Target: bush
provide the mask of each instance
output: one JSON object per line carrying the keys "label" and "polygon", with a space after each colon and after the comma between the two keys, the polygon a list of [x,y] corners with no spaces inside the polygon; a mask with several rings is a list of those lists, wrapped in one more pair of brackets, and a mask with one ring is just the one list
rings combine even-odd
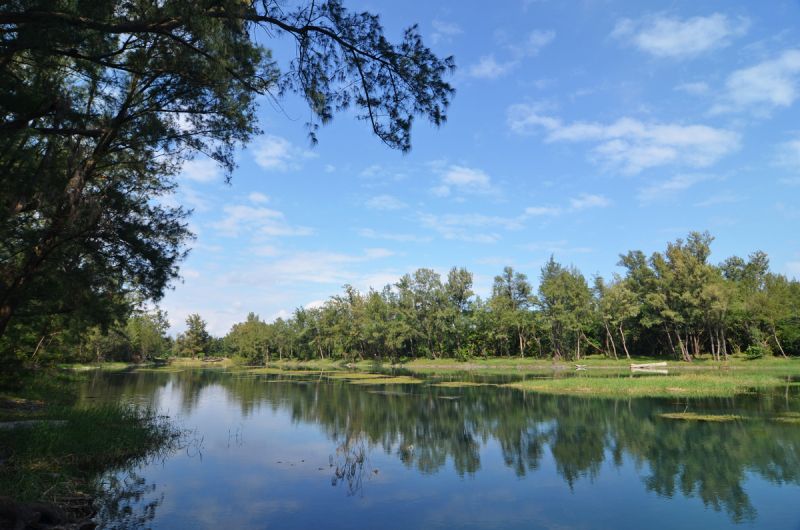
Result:
{"label": "bush", "polygon": [[761,344],[751,344],[744,352],[745,357],[750,360],[762,358],[771,354],[771,350],[765,345]]}

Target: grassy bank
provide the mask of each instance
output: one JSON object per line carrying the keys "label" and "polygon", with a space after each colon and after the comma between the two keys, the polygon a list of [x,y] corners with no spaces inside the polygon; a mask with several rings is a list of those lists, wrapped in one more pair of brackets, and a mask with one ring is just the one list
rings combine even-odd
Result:
{"label": "grassy bank", "polygon": [[525,391],[562,395],[583,395],[597,397],[728,397],[751,391],[799,384],[791,382],[784,376],[772,373],[750,373],[730,371],[713,373],[680,373],[673,375],[637,375],[581,376],[545,379],[532,379],[503,385]]}
{"label": "grassy bank", "polygon": [[[506,376],[505,386],[531,392],[564,395],[579,395],[605,397],[726,397],[753,390],[794,385],[792,377],[800,377],[800,359],[771,358],[752,360],[741,357],[730,357],[727,361],[719,362],[708,357],[695,359],[692,363],[667,360],[669,375],[650,375],[632,374],[629,364],[653,362],[662,359],[640,358],[615,360],[600,356],[589,356],[578,361],[555,361],[551,359],[509,358],[474,359],[464,362],[448,359],[417,359],[396,363],[367,360],[354,362],[328,359],[303,361],[289,360],[269,362],[267,367],[246,367],[240,361],[228,359],[212,363],[196,359],[177,359],[162,367],[140,367],[136,370],[175,371],[198,368],[222,368],[237,373],[296,375],[323,374],[327,378],[361,384],[398,384],[412,381],[396,377],[390,381],[385,375],[413,376],[415,381],[430,379],[433,385],[456,387],[486,383],[483,377]],[[525,380],[513,381],[514,376]],[[576,371],[576,364],[582,367]]]}
{"label": "grassy bank", "polygon": [[8,496],[18,501],[43,500],[58,503],[60,499],[77,495],[90,495],[94,493],[95,479],[103,472],[129,465],[177,442],[179,434],[165,417],[160,417],[149,411],[118,405],[80,407],[75,405],[77,385],[81,382],[81,373],[64,371],[28,374],[20,385],[0,390],[0,495]]}
{"label": "grassy bank", "polygon": [[[480,381],[480,376],[520,376],[528,379],[502,385],[526,391],[562,395],[581,395],[603,397],[727,397],[753,390],[795,385],[791,378],[800,376],[800,359],[773,358],[753,360],[737,357],[721,362],[709,358],[698,358],[692,363],[668,361],[669,375],[632,374],[629,364],[653,362],[653,358],[642,358],[614,360],[598,356],[591,356],[576,362],[514,358],[477,359],[461,362],[450,359],[419,359],[396,364],[365,361],[350,363],[331,361],[287,361],[270,363],[271,368],[281,370],[341,370],[370,372],[401,369],[419,377],[448,378],[433,384],[456,387],[476,384],[475,377]],[[581,364],[581,371],[576,371],[576,364]]]}

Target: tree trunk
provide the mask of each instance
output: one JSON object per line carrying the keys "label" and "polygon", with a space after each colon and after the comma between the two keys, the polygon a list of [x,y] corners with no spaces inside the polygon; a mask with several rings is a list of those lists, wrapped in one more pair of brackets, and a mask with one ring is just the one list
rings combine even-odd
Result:
{"label": "tree trunk", "polygon": [[[630,361],[631,357],[628,350],[625,338],[625,334],[623,328],[623,326],[620,322],[619,329],[620,333],[623,347],[626,357]],[[673,350],[674,352],[674,347]]]}
{"label": "tree trunk", "polygon": [[609,341],[610,343],[612,348],[614,359],[617,360],[618,358],[617,352],[614,340],[609,328],[608,324],[605,320],[604,323],[603,321],[604,325],[607,335],[607,345]]}
{"label": "tree trunk", "polygon": [[784,358],[788,358],[778,338],[775,327],[774,325],[771,325],[771,329],[773,338],[779,350]]}

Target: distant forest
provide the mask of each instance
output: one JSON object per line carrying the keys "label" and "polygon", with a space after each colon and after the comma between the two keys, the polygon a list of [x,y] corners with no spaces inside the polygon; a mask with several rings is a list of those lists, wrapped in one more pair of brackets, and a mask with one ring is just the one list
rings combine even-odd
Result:
{"label": "distant forest", "polygon": [[39,357],[63,360],[140,360],[168,356],[234,356],[256,364],[282,359],[341,359],[458,358],[512,356],[577,360],[588,354],[601,354],[614,358],[649,356],[688,360],[706,353],[719,360],[739,352],[751,357],[800,355],[800,282],[770,271],[768,256],[756,251],[746,259],[734,256],[717,265],[709,263],[711,234],[694,232],[648,257],[642,251],[631,251],[619,257],[625,274],[587,279],[578,269],[560,264],[551,257],[541,269],[536,291],[525,274],[508,267],[495,277],[491,295],[485,300],[473,294],[473,274],[464,268],[452,268],[444,279],[432,269],[419,269],[382,289],[361,293],[349,285],[318,308],[297,308],[291,318],[265,322],[252,312],[221,338],[210,337],[200,314],[187,317],[187,330],[175,339],[168,338],[166,316],[162,311],[136,312],[105,330],[98,328],[75,335],[62,330],[41,338],[29,337]]}

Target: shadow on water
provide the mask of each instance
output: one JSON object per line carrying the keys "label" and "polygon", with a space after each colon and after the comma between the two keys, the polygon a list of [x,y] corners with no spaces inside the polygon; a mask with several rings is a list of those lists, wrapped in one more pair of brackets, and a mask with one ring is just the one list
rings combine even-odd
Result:
{"label": "shadow on water", "polygon": [[[571,491],[582,481],[592,485],[608,467],[636,470],[637,487],[664,499],[699,498],[705,507],[727,514],[729,522],[755,522],[759,517],[746,484],[752,475],[772,487],[800,484],[800,391],[796,385],[765,392],[720,399],[600,399],[529,394],[498,387],[441,388],[431,385],[361,386],[330,380],[319,374],[301,376],[232,374],[217,370],[190,370],[177,373],[133,373],[113,376],[99,373],[85,391],[89,395],[145,404],[166,396],[185,418],[201,417],[207,392],[215,391],[236,407],[242,419],[257,418],[267,411],[284,413],[294,425],[311,425],[320,430],[329,444],[328,467],[320,466],[319,479],[344,488],[349,496],[369,496],[364,483],[382,472],[370,460],[373,454],[391,455],[399,466],[420,476],[451,472],[461,477],[480,477],[485,450],[490,444],[499,447],[503,465],[519,479],[536,474],[552,460],[557,475]],[[139,514],[132,527],[145,526],[164,499],[134,470],[126,483],[108,483],[112,501],[102,516],[109,521],[120,520],[136,506]],[[729,421],[686,421],[664,418],[661,414],[689,411],[710,415],[730,415]],[[246,445],[241,431],[227,432],[228,444]],[[200,437],[211,424],[201,422],[197,428]],[[613,493],[597,491],[600,496]]]}

